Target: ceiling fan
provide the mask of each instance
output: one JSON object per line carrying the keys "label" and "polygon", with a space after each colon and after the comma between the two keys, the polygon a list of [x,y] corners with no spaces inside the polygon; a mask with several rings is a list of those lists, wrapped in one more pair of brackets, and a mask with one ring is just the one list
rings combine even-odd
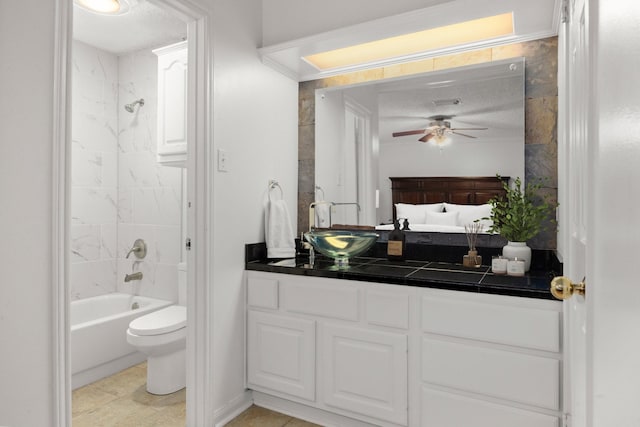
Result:
{"label": "ceiling fan", "polygon": [[486,130],[489,128],[451,128],[451,124],[449,120],[455,116],[451,116],[439,115],[428,117],[431,121],[426,129],[396,132],[392,133],[393,137],[412,135],[425,134],[425,135],[417,140],[423,142],[427,142],[433,139],[436,143],[440,143],[444,142],[449,134],[454,134],[470,138],[476,138],[475,136],[464,134],[456,131],[461,130]]}

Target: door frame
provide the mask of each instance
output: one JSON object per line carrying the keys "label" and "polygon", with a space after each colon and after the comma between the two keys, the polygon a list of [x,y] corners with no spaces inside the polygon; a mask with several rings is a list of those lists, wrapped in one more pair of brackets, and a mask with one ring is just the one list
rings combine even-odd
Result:
{"label": "door frame", "polygon": [[[209,402],[213,401],[211,381],[212,327],[211,322],[213,306],[208,285],[211,278],[209,262],[212,256],[213,231],[210,225],[213,177],[210,173],[213,155],[210,142],[212,137],[212,99],[210,82],[213,69],[211,52],[210,29],[212,18],[209,11],[202,8],[196,0],[151,0],[156,4],[170,11],[187,24],[188,42],[188,132],[191,136],[188,141],[187,172],[188,187],[187,232],[191,239],[191,250],[187,254],[188,283],[187,312],[187,425],[200,426],[213,425],[213,411]],[[55,26],[53,60],[53,106],[52,170],[51,243],[52,291],[51,325],[53,426],[64,427],[71,425],[71,397],[70,330],[69,272],[70,224],[71,88],[71,57],[73,0],[55,0]]]}

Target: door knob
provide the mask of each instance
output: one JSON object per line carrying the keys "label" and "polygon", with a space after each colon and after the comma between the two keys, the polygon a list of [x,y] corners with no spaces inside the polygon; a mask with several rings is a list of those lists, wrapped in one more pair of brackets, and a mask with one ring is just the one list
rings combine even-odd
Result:
{"label": "door knob", "polygon": [[564,276],[559,276],[552,279],[550,287],[550,291],[554,297],[560,300],[566,299],[570,297],[574,294],[585,295],[585,279],[578,283],[574,283],[568,278]]}

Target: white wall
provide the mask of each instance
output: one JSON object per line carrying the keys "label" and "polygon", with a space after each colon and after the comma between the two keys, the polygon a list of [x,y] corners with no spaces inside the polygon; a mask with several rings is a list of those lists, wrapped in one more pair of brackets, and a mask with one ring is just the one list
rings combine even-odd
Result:
{"label": "white wall", "polygon": [[351,0],[347,1],[335,0],[327,0],[314,2],[295,0],[263,0],[264,14],[263,45],[267,46],[356,24],[384,17],[427,7],[434,4],[443,3],[443,0],[405,0],[399,1],[377,0]]}
{"label": "white wall", "polygon": [[[316,164],[315,175],[315,185],[320,186],[323,191],[316,191],[316,200],[320,200],[324,197],[324,201],[344,201],[342,184],[344,180],[344,155],[343,142],[345,133],[345,118],[343,92],[339,91],[328,91],[321,94],[316,91],[316,122],[320,120],[333,125],[329,126],[316,126],[315,153]],[[333,223],[344,224],[343,220],[339,218],[341,213],[333,209],[332,218]],[[317,226],[329,226],[327,225],[318,222]],[[322,213],[326,208],[320,208]]]}
{"label": "white wall", "polygon": [[0,221],[0,235],[3,241],[0,247],[0,338],[2,345],[0,362],[0,425],[16,427],[48,426],[53,418],[52,383],[53,370],[51,364],[53,349],[51,334],[52,304],[52,251],[51,244],[52,218],[52,144],[54,20],[54,2],[43,2],[39,0],[27,0],[19,2],[0,2],[0,94]]}
{"label": "white wall", "polygon": [[298,83],[261,64],[256,49],[261,39],[261,0],[221,0],[214,3],[213,90],[214,108],[214,149],[225,149],[229,155],[229,173],[214,171],[213,224],[214,245],[212,262],[214,315],[213,320],[214,334],[212,347],[214,352],[212,385],[215,400],[213,404],[217,414],[222,413],[244,395],[245,310],[244,280],[244,243],[264,241],[264,205],[269,178],[278,180],[284,192],[293,225],[297,223],[297,107]]}

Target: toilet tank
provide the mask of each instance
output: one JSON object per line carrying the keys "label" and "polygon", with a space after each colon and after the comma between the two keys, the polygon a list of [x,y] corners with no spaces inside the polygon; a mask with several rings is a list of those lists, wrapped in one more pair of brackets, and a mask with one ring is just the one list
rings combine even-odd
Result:
{"label": "toilet tank", "polygon": [[178,305],[185,306],[187,305],[187,266],[186,262],[182,262],[177,265],[178,271]]}

